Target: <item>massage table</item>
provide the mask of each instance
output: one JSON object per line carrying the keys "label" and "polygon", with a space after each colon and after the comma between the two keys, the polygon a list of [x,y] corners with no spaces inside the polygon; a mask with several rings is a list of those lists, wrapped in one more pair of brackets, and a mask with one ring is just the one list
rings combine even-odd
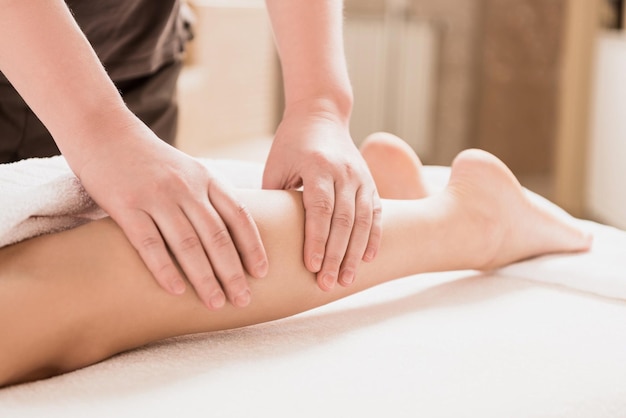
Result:
{"label": "massage table", "polygon": [[[42,381],[0,389],[0,417],[256,417],[440,417],[523,418],[545,417],[626,418],[626,232],[594,222],[580,220],[581,225],[595,234],[593,249],[588,253],[543,256],[491,272],[459,271],[416,275],[391,282],[319,308],[281,320],[244,328],[168,339],[121,354],[93,366]],[[57,217],[61,230],[70,222],[52,209],[46,211],[46,198],[67,206],[68,195],[79,202],[80,223],[99,216],[60,157],[0,167],[0,187],[9,190],[13,208],[11,222],[20,224],[16,203],[31,206],[29,218],[38,223],[25,228],[30,235],[41,229],[41,217]],[[223,174],[225,179],[241,187],[260,187],[262,167],[254,163],[205,160],[206,164]],[[444,186],[449,170],[445,167],[425,167],[427,182],[435,188]],[[19,199],[22,188],[47,197],[35,203]],[[4,225],[0,235],[12,234]]]}

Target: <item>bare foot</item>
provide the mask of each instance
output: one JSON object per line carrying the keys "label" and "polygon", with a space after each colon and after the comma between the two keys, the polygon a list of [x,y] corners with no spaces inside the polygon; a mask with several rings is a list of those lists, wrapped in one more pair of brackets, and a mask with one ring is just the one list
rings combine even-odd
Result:
{"label": "bare foot", "polygon": [[371,172],[380,196],[387,199],[401,199],[405,200],[422,198],[428,195],[426,187],[423,181],[421,172],[422,164],[418,157],[413,150],[406,142],[394,135],[383,132],[377,132],[368,136],[360,146],[360,150]]}
{"label": "bare foot", "polygon": [[571,216],[530,199],[510,170],[496,157],[484,151],[472,149],[464,151],[457,156],[452,165],[451,178],[445,192],[460,204],[460,216],[466,216],[467,222],[478,227],[477,235],[485,238],[479,258],[478,268],[482,270],[494,269],[513,262],[540,255],[559,252],[575,252],[588,250],[591,246],[592,236],[578,227]]}

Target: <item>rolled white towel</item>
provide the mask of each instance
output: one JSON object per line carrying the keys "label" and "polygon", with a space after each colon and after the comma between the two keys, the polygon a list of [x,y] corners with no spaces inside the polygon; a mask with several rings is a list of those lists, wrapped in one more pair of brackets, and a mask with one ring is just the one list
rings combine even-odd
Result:
{"label": "rolled white towel", "polygon": [[92,200],[72,172],[63,157],[29,159],[9,164],[0,164],[0,247],[12,244],[31,237],[72,228],[94,219],[107,216]]}
{"label": "rolled white towel", "polygon": [[[33,237],[48,233],[56,232],[79,226],[89,221],[101,218],[107,215],[89,196],[62,156],[46,158],[34,158],[8,164],[0,164],[0,247],[8,245]],[[199,159],[203,164],[222,179],[238,187],[251,188],[261,188],[263,164],[231,160],[221,160]]]}

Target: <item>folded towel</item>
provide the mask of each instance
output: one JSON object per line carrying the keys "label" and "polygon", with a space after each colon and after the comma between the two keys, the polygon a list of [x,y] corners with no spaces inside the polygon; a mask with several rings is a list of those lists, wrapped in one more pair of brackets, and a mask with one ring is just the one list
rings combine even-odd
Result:
{"label": "folded towel", "polygon": [[[8,164],[0,164],[0,248],[29,238],[48,233],[57,232],[79,226],[89,221],[105,217],[106,213],[93,202],[62,156],[48,158],[35,158]],[[238,161],[222,160],[202,160],[203,163],[226,180],[239,187],[261,188],[262,165]]]}
{"label": "folded towel", "polygon": [[0,164],[0,247],[15,243],[25,239],[47,233],[55,232],[78,226],[91,220],[103,217],[105,213],[93,202],[62,157],[29,159],[9,164]]}

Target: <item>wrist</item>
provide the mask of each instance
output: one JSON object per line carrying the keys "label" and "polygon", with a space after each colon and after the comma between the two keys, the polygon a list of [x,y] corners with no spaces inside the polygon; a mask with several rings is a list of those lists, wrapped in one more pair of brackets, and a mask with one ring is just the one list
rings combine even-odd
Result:
{"label": "wrist", "polygon": [[151,131],[122,103],[103,106],[100,110],[92,111],[86,109],[77,117],[75,122],[64,128],[55,139],[72,170],[79,178],[83,168],[95,159],[108,158],[109,153],[127,146],[132,139],[144,137]]}
{"label": "wrist", "polygon": [[353,100],[352,91],[341,93],[316,95],[300,99],[288,100],[285,107],[284,118],[295,116],[315,116],[329,119],[342,124],[348,125],[353,107]]}

